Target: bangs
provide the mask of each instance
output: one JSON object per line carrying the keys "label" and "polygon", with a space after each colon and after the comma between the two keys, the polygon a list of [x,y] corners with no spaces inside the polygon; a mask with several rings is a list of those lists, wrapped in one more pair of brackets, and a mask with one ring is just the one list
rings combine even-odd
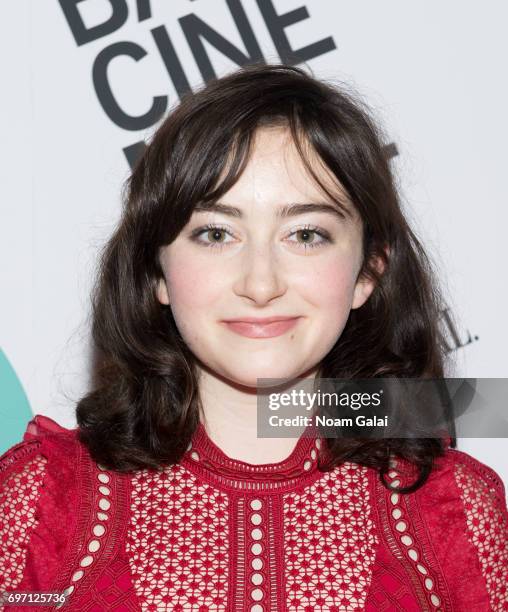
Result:
{"label": "bangs", "polygon": [[[290,135],[293,143],[302,162],[310,177],[331,202],[347,217],[352,217],[352,210],[354,203],[346,190],[332,170],[324,161],[312,143],[311,133],[305,133],[300,116],[294,114],[286,115],[265,115],[259,118],[254,127],[244,131],[238,129],[233,138],[230,150],[218,163],[216,170],[217,175],[212,189],[197,195],[193,210],[199,205],[200,209],[205,209],[212,206],[228,192],[236,183],[244,171],[250,160],[256,133],[262,129],[286,129]],[[330,178],[328,186],[320,177],[316,165]],[[329,187],[332,182],[334,188]]]}

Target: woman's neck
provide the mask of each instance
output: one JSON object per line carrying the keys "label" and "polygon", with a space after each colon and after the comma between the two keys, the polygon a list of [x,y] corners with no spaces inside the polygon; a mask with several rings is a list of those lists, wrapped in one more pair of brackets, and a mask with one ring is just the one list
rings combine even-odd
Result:
{"label": "woman's neck", "polygon": [[290,455],[297,443],[299,437],[286,437],[278,438],[258,437],[257,431],[258,405],[258,397],[255,389],[248,389],[230,384],[207,371],[202,371],[200,375],[200,383],[199,387],[202,410],[200,419],[210,439],[229,457],[252,464],[276,463],[284,460]]}

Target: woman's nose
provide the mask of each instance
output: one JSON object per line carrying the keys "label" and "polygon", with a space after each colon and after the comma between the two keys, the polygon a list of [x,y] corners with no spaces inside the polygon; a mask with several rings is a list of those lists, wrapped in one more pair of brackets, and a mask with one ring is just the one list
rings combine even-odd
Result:
{"label": "woman's nose", "polygon": [[234,281],[233,290],[239,296],[248,298],[257,304],[262,305],[284,294],[287,288],[281,261],[269,244],[263,244],[246,250],[238,266],[237,276]]}

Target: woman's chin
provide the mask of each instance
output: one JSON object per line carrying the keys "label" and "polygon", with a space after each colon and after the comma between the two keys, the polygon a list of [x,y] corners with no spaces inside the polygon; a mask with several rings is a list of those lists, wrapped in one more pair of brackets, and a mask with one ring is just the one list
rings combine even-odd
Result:
{"label": "woman's chin", "polygon": [[236,384],[255,389],[268,388],[298,377],[302,375],[301,370],[288,368],[281,368],[280,366],[271,368],[260,368],[254,371],[251,367],[248,372],[230,372],[228,378]]}

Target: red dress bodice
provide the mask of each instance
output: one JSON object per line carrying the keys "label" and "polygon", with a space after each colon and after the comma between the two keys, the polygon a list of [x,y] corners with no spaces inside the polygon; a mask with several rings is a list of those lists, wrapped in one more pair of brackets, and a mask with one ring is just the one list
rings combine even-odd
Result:
{"label": "red dress bodice", "polygon": [[[229,458],[215,445],[200,423],[182,461],[161,470],[142,470],[132,474],[119,474],[96,464],[73,430],[64,429],[47,417],[37,416],[29,425],[23,441],[1,458],[0,487],[0,590],[28,592],[66,592],[65,610],[84,611],[168,610],[278,612],[366,610],[370,612],[433,610],[468,612],[508,610],[508,517],[503,484],[495,472],[466,454],[449,448],[438,460],[426,484],[412,494],[400,494],[383,487],[376,471],[348,461],[328,472],[320,472],[318,460],[326,442],[315,436],[301,436],[289,457],[279,463],[254,465]],[[415,475],[410,465],[398,460],[388,475],[389,482],[407,484]]]}

